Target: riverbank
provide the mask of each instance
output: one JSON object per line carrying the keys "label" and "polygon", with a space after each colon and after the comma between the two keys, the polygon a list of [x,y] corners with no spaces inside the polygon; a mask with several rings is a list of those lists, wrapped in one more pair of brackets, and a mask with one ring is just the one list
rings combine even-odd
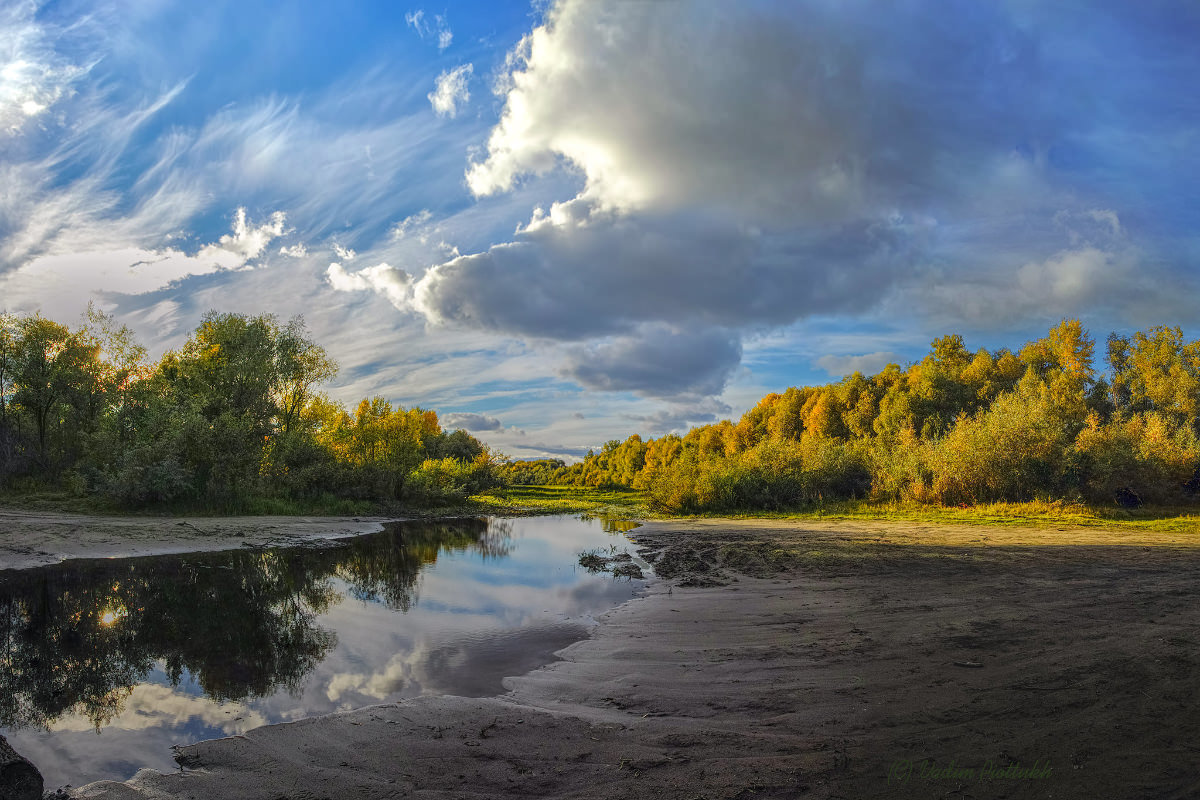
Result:
{"label": "riverbank", "polygon": [[1200,533],[1200,517],[1195,506],[1147,506],[1134,509],[1072,501],[999,502],[949,506],[865,499],[828,501],[787,510],[714,511],[687,515],[675,515],[654,511],[646,494],[635,490],[573,486],[546,486],[516,485],[495,489],[468,499],[479,512],[506,515],[557,513],[579,513],[616,518],[674,521],[711,519],[744,521],[767,520],[822,524],[830,522],[907,523],[916,525],[1075,529],[1085,528],[1106,531],[1137,530],[1160,533]]}
{"label": "riverbank", "polygon": [[132,517],[0,509],[0,569],[23,569],[57,563],[71,558],[110,558],[235,549],[245,546],[264,547],[312,544],[380,531],[388,517],[287,517],[265,516],[220,517]]}
{"label": "riverbank", "polygon": [[1195,635],[1200,617],[1193,590],[1200,578],[1200,547],[1187,535],[941,527],[858,523],[823,526],[771,521],[651,522],[633,534],[644,555],[670,577],[652,584],[647,595],[609,613],[590,638],[561,651],[562,660],[506,683],[510,693],[494,698],[426,697],[273,727],[179,748],[180,773],[142,773],[128,783],[98,783],[74,792],[80,798],[240,797],[604,798],[623,795],[667,798],[1008,797],[1185,797],[1200,790],[1193,765],[1200,724],[1194,717],[1200,674]]}

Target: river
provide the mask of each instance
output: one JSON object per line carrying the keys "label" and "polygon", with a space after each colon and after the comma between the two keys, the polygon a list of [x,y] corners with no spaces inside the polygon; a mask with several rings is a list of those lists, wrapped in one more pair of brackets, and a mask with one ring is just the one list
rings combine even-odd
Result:
{"label": "river", "polygon": [[171,745],[234,735],[256,727],[426,694],[489,696],[503,692],[502,679],[553,661],[553,652],[586,636],[595,617],[633,596],[641,584],[587,572],[576,564],[581,550],[631,550],[616,525],[596,519],[559,516],[509,519],[486,518],[388,524],[383,532],[344,540],[332,546],[242,550],[138,558],[77,560],[38,569],[0,571],[0,732],[42,771],[47,788],[131,777],[139,769],[176,770]]}

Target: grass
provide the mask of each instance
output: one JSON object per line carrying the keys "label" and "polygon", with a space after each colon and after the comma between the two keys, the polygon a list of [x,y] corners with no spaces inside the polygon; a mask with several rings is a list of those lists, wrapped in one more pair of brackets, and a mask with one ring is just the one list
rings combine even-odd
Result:
{"label": "grass", "polygon": [[118,505],[100,496],[73,493],[69,490],[50,487],[24,487],[0,491],[0,508],[15,511],[86,514],[100,516],[140,516],[163,517],[187,516],[206,517],[239,516],[261,516],[344,517],[367,516],[417,518],[426,519],[431,518],[496,513],[491,502],[482,503],[470,501],[464,504],[444,506],[407,506],[399,503],[339,498],[330,494],[309,498],[294,498],[263,496],[251,496],[224,503],[184,502],[138,508]]}
{"label": "grass", "polygon": [[774,512],[715,512],[684,516],[673,516],[651,511],[644,494],[630,489],[603,489],[568,486],[512,486],[470,498],[489,513],[520,514],[583,513],[629,519],[736,518],[815,520],[885,520],[966,525],[1029,527],[1059,527],[1136,530],[1166,532],[1200,532],[1200,514],[1195,507],[1161,507],[1130,510],[1067,501],[1035,501],[1019,503],[993,503],[962,507],[945,507],[892,502],[856,501],[838,501],[805,508]]}
{"label": "grass", "polygon": [[893,502],[843,501],[809,508],[782,512],[743,514],[706,514],[701,516],[727,516],[778,519],[846,520],[883,520],[1006,527],[1057,527],[1141,530],[1163,532],[1200,532],[1200,515],[1194,507],[1164,507],[1129,510],[1068,501],[1039,501],[979,504],[972,506],[946,507]]}
{"label": "grass", "polygon": [[604,489],[588,487],[562,486],[511,486],[497,489],[469,498],[471,502],[486,513],[511,515],[530,514],[582,513],[602,517],[625,519],[651,517],[644,494],[631,489]]}
{"label": "grass", "polygon": [[80,496],[67,491],[32,487],[0,493],[0,508],[99,514],[209,515],[328,516],[388,516],[424,518],[470,514],[504,515],[585,514],[610,520],[714,518],[799,520],[882,520],[1005,527],[1080,528],[1188,533],[1200,532],[1200,511],[1194,507],[1160,507],[1129,510],[1067,501],[1037,501],[1021,503],[994,503],[963,507],[926,506],[907,503],[860,501],[838,501],[805,508],[774,512],[716,512],[677,517],[651,511],[645,494],[631,489],[564,486],[509,486],[472,496],[462,505],[431,508],[411,508],[335,498],[331,496],[302,500],[264,497],[247,499],[235,508],[186,507],[162,508],[142,512],[118,508],[92,497]]}
{"label": "grass", "polygon": [[24,488],[17,490],[6,490],[0,493],[0,508],[17,510],[95,514],[100,513],[117,513],[112,509],[98,504],[94,499],[74,494],[64,490],[33,488]]}

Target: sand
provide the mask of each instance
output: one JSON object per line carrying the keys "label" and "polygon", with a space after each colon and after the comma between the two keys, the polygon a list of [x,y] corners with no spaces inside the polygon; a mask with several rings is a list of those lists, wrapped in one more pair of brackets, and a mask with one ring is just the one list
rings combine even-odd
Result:
{"label": "sand", "polygon": [[56,563],[72,558],[108,558],[233,549],[245,546],[264,547],[315,544],[330,540],[380,531],[385,518],[285,517],[127,517],[41,512],[28,512],[0,509],[0,569],[22,569]]}
{"label": "sand", "polygon": [[494,698],[426,697],[283,725],[180,748],[178,773],[143,771],[127,783],[101,782],[74,791],[74,796],[92,798],[556,798],[1180,798],[1200,796],[1200,718],[1193,712],[1200,697],[1200,603],[1200,550],[1190,536],[1067,531],[713,520],[649,524],[633,533],[643,553],[666,577],[650,582],[646,595],[609,612],[589,638],[560,651],[561,660],[506,682],[508,693]]}

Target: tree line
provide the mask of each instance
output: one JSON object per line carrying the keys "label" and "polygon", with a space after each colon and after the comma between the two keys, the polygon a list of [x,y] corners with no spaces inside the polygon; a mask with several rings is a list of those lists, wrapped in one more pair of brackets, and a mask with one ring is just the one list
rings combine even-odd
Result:
{"label": "tree line", "polygon": [[1127,506],[1194,503],[1200,482],[1200,342],[1185,340],[1179,327],[1159,326],[1127,336],[1109,335],[1101,370],[1095,364],[1096,344],[1078,320],[1064,320],[1044,336],[1013,351],[968,350],[959,334],[937,338],[926,356],[904,368],[893,363],[871,377],[856,373],[824,386],[796,387],[768,395],[740,418],[694,428],[686,433],[645,440],[639,435],[609,442],[573,466],[531,461],[508,467],[546,483],[644,489],[653,508],[670,512],[777,509],[852,498],[966,506],[993,501],[1078,500]]}
{"label": "tree line", "polygon": [[74,329],[39,315],[0,314],[0,491],[19,492],[51,487],[104,500],[123,507],[165,506],[223,510],[246,509],[265,499],[324,503],[341,500],[422,504],[454,502],[497,483],[495,458],[482,443],[464,431],[443,431],[433,410],[394,408],[381,397],[362,400],[352,412],[316,390],[336,374],[337,364],[310,337],[300,317],[281,324],[273,316],[209,312],[184,345],[152,363],[129,329],[90,306],[82,324]]}

